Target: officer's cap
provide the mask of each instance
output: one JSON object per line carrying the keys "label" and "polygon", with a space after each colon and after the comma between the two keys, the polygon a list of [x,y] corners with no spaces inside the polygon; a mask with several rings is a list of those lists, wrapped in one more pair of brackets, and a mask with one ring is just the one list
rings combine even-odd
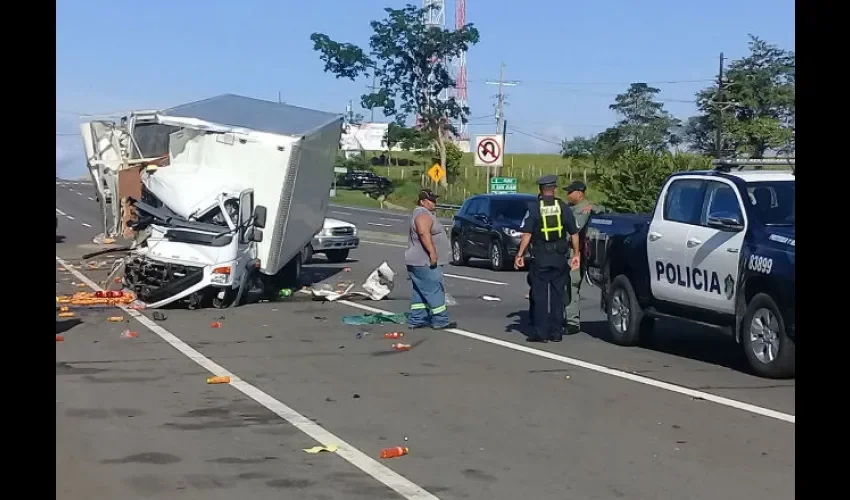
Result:
{"label": "officer's cap", "polygon": [[587,187],[583,182],[579,181],[574,181],[565,188],[564,189],[568,194],[576,191],[584,193],[586,191]]}
{"label": "officer's cap", "polygon": [[538,184],[540,188],[552,187],[556,187],[558,179],[556,175],[545,175],[538,178]]}

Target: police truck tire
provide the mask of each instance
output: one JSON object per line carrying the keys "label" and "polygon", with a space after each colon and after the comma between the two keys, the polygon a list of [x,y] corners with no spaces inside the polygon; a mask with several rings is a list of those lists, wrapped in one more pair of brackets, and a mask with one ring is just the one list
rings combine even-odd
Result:
{"label": "police truck tire", "polygon": [[619,275],[611,283],[606,313],[608,318],[609,330],[612,342],[619,345],[628,346],[633,346],[638,343],[643,319],[643,312],[629,279],[623,275]]}
{"label": "police truck tire", "polygon": [[790,378],[795,376],[795,342],[787,334],[783,316],[772,297],[764,293],[758,293],[749,301],[741,326],[741,342],[752,370],[759,376],[775,379]]}
{"label": "police truck tire", "polygon": [[507,269],[506,258],[506,253],[500,242],[496,239],[492,239],[489,249],[489,257],[491,269],[495,271],[503,271]]}
{"label": "police truck tire", "polygon": [[464,254],[461,238],[457,237],[453,237],[451,241],[452,249],[452,259],[451,263],[455,266],[464,266],[469,262],[469,257]]}

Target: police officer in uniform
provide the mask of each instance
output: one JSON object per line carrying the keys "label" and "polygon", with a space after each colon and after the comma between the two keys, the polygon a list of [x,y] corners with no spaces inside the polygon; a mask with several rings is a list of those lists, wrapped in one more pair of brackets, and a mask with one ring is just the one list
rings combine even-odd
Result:
{"label": "police officer in uniform", "polygon": [[[563,335],[565,294],[567,289],[568,269],[579,269],[580,260],[578,231],[573,214],[566,203],[555,197],[558,176],[548,175],[538,179],[540,194],[537,201],[530,204],[521,225],[522,236],[514,265],[517,269],[524,267],[524,255],[530,244],[532,259],[529,271],[529,279],[531,287],[530,303],[534,332],[526,339],[531,342],[561,341]],[[573,257],[568,261],[568,254],[572,247]]]}
{"label": "police officer in uniform", "polygon": [[[585,198],[586,185],[580,181],[574,181],[565,188],[567,195],[567,202],[573,215],[579,230],[579,248],[583,249],[585,244],[587,227],[591,214],[607,213],[607,209],[599,204],[593,205]],[[566,331],[568,335],[577,334],[580,330],[580,313],[579,306],[581,285],[583,280],[585,263],[581,262],[580,269],[571,269],[569,279],[569,291],[565,309]]]}

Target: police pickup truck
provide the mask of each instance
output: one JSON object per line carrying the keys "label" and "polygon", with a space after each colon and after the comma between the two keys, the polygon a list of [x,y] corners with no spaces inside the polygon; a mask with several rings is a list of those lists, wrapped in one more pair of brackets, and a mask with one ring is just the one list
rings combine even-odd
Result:
{"label": "police pickup truck", "polygon": [[775,164],[780,160],[717,160],[713,170],[681,172],[669,176],[662,188],[652,215],[620,214],[592,216],[588,226],[585,251],[587,280],[602,289],[601,305],[607,314],[612,341],[622,345],[636,345],[642,336],[650,335],[657,318],[672,317],[726,329],[743,348],[752,370],[760,376],[771,378],[792,378],[795,372],[795,178],[792,171],[774,170],[744,170],[744,166]]}

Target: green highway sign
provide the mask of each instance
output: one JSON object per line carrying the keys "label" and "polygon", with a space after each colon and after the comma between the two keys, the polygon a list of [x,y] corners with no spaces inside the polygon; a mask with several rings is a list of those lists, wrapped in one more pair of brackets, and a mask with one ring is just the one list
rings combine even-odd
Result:
{"label": "green highway sign", "polygon": [[510,177],[492,177],[490,180],[490,192],[496,194],[513,194],[517,192],[517,179]]}

